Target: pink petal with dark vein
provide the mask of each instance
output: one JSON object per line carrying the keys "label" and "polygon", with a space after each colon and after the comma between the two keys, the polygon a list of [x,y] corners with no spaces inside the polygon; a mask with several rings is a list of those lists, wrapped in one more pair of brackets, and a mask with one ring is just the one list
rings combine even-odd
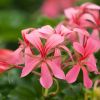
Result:
{"label": "pink petal with dark vein", "polygon": [[49,88],[52,86],[53,82],[53,80],[50,72],[47,65],[45,65],[47,64],[43,62],[41,66],[41,75],[40,82],[43,87],[48,89]]}
{"label": "pink petal with dark vein", "polygon": [[92,86],[92,80],[89,78],[88,73],[85,67],[82,67],[83,75],[84,86],[87,88],[91,88]]}
{"label": "pink petal with dark vein", "polygon": [[85,52],[83,47],[80,43],[76,42],[73,43],[73,48],[79,53],[82,55],[84,55],[84,51]]}
{"label": "pink petal with dark vein", "polygon": [[71,68],[73,69],[70,69],[68,73],[66,75],[66,80],[68,83],[72,83],[76,81],[80,71],[80,66],[79,65],[75,65]]}
{"label": "pink petal with dark vein", "polygon": [[49,66],[52,72],[55,77],[61,79],[65,79],[65,75],[62,69],[56,65],[53,61],[48,60],[47,63]]}
{"label": "pink petal with dark vein", "polygon": [[34,46],[41,52],[42,52],[42,43],[40,39],[36,33],[32,32],[30,34],[26,34],[25,36],[28,41]]}
{"label": "pink petal with dark vein", "polygon": [[24,77],[29,74],[33,69],[34,71],[34,69],[36,66],[40,61],[40,59],[38,58],[34,58],[33,59],[32,54],[29,47],[28,46],[25,50],[25,66],[22,70],[21,77]]}
{"label": "pink petal with dark vein", "polygon": [[58,34],[55,34],[51,36],[47,41],[45,45],[45,51],[47,52],[53,48],[54,48],[60,44],[63,43],[64,39],[64,37],[62,37]]}

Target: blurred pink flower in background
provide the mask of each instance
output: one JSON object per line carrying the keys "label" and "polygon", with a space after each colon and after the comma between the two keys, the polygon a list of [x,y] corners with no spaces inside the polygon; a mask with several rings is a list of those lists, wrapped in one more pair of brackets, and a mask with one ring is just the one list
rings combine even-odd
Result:
{"label": "blurred pink flower in background", "polygon": [[0,49],[0,73],[2,73],[7,70],[9,69],[9,64],[3,61],[6,61],[8,57],[12,52],[11,50],[5,49]]}
{"label": "blurred pink flower in background", "polygon": [[73,5],[74,4],[76,0],[44,0],[44,2],[42,6],[42,13],[47,16],[50,17],[56,17],[62,12],[63,12],[64,9],[69,7]]}
{"label": "blurred pink flower in background", "polygon": [[9,69],[13,68],[14,67],[18,67],[18,64],[21,64],[22,60],[22,58],[21,54],[20,54],[22,49],[19,47],[19,48],[14,51],[13,51],[6,49],[0,49],[0,73],[2,73],[8,70]]}
{"label": "blurred pink flower in background", "polygon": [[15,68],[19,68],[19,64],[23,64],[23,59],[22,48],[23,50],[22,46],[18,46],[20,47],[14,51],[13,51],[6,49],[0,49],[0,73],[2,73],[8,70],[8,69]]}
{"label": "blurred pink flower in background", "polygon": [[11,50],[5,49],[0,49],[0,61],[3,61],[7,59],[8,57],[12,52]]}
{"label": "blurred pink flower in background", "polygon": [[95,44],[98,45],[98,47],[97,52],[100,48],[100,44],[99,46],[100,43],[100,34],[99,36],[100,32],[100,26],[99,28],[100,24],[100,6],[97,5],[89,2],[88,2],[86,3],[85,3],[80,6],[73,7],[65,9],[64,12],[66,17],[68,21],[66,22],[67,24],[67,26],[74,27],[83,29],[88,28],[92,29],[91,37],[96,40],[97,43]]}

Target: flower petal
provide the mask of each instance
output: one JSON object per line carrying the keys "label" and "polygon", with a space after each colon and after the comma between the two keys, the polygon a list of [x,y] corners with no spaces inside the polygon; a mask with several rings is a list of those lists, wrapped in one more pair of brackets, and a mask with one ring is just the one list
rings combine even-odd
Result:
{"label": "flower petal", "polygon": [[62,43],[63,43],[64,39],[64,37],[62,37],[58,34],[53,34],[47,41],[45,45],[45,51],[47,52],[58,45]]}
{"label": "flower petal", "polygon": [[73,48],[79,53],[82,55],[84,55],[84,50],[83,46],[79,43],[78,42],[74,42],[73,44]]}
{"label": "flower petal", "polygon": [[34,31],[34,28],[29,28],[22,30],[21,33],[25,43],[28,45],[29,43],[26,38],[25,35],[31,32],[32,31]]}
{"label": "flower petal", "polygon": [[92,80],[89,78],[88,73],[85,67],[82,67],[83,74],[84,86],[87,88],[91,88],[92,86]]}
{"label": "flower petal", "polygon": [[90,70],[88,71],[93,71],[98,72],[98,70],[96,64],[96,57],[95,59],[94,55],[90,55],[88,58],[87,62],[84,63],[86,64],[88,69]]}
{"label": "flower petal", "polygon": [[40,61],[40,59],[38,58],[32,58],[31,56],[32,54],[29,47],[28,46],[25,50],[25,66],[22,71],[21,76],[22,77],[24,77],[30,73],[36,66]]}
{"label": "flower petal", "polygon": [[91,37],[96,40],[99,40],[99,30],[98,29],[94,29],[92,32]]}
{"label": "flower petal", "polygon": [[90,35],[90,33],[84,29],[76,28],[72,29],[76,32],[77,32],[78,37],[77,41],[81,42],[79,43],[83,45],[84,37],[85,35],[85,37],[89,37]]}
{"label": "flower petal", "polygon": [[84,20],[90,21],[96,24],[96,22],[94,18],[91,14],[85,13],[84,15],[83,13],[83,17],[82,15],[80,19],[81,21]]}
{"label": "flower petal", "polygon": [[65,15],[68,19],[72,19],[74,15],[75,16],[79,11],[80,10],[73,8],[69,8],[64,10]]}
{"label": "flower petal", "polygon": [[1,62],[0,60],[0,73],[2,73],[9,69],[10,69],[9,64],[5,62]]}
{"label": "flower petal", "polygon": [[100,10],[100,6],[97,5],[92,3],[89,3],[86,8],[96,10]]}
{"label": "flower petal", "polygon": [[43,62],[41,66],[41,76],[40,81],[41,85],[45,88],[50,88],[52,86],[53,82],[53,80],[47,65],[45,65],[47,64]]}
{"label": "flower petal", "polygon": [[54,29],[49,25],[47,25],[43,27],[38,29],[39,34],[40,32],[41,37],[47,39],[53,34],[54,34]]}
{"label": "flower petal", "polygon": [[80,71],[80,66],[79,65],[75,65],[75,67],[74,65],[72,69],[70,69],[70,70],[66,75],[66,80],[68,83],[72,83],[75,82],[77,78]]}
{"label": "flower petal", "polygon": [[53,73],[53,75],[57,78],[61,79],[65,79],[65,75],[62,69],[60,68],[62,67],[58,67],[53,61],[48,60],[47,63],[48,64],[50,68]]}
{"label": "flower petal", "polygon": [[56,33],[61,35],[62,36],[68,36],[70,32],[71,34],[72,32],[72,31],[63,25],[62,24],[58,24],[55,30],[56,30]]}
{"label": "flower petal", "polygon": [[[96,41],[94,39],[90,38],[87,40],[87,43],[85,49],[85,56],[91,55],[92,53],[96,52],[96,51],[98,47],[96,44]],[[90,46],[90,44],[91,44],[91,45]]]}
{"label": "flower petal", "polygon": [[30,34],[26,34],[25,36],[28,41],[34,46],[41,52],[42,52],[42,43],[39,37],[38,36],[37,34],[39,33],[35,34],[37,33],[31,32]]}
{"label": "flower petal", "polygon": [[100,48],[100,41],[99,30],[95,29],[92,31],[91,37],[95,40],[96,43],[94,44],[97,45],[97,50],[96,50],[97,52]]}
{"label": "flower petal", "polygon": [[100,10],[100,6],[97,5],[89,2],[87,2],[81,5],[82,8],[92,9],[91,10],[93,9],[94,10]]}
{"label": "flower petal", "polygon": [[8,59],[7,58],[11,55],[12,52],[13,54],[13,51],[6,49],[0,49],[0,61],[4,61]]}
{"label": "flower petal", "polygon": [[17,49],[12,53],[11,54],[7,59],[7,62],[10,64],[18,65],[19,64],[23,64],[24,63],[23,54],[22,49],[23,51],[23,46],[21,44],[18,49]]}
{"label": "flower petal", "polygon": [[54,55],[55,59],[52,61],[59,67],[61,67],[61,54],[60,50],[56,48],[55,51]]}

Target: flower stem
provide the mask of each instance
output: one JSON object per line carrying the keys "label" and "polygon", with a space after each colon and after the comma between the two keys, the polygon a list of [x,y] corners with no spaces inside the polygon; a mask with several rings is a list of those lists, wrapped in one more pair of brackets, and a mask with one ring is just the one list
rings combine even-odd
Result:
{"label": "flower stem", "polygon": [[37,71],[32,71],[32,73],[38,76],[40,76],[40,73],[36,72]]}
{"label": "flower stem", "polygon": [[[53,79],[55,82],[56,86],[56,90],[52,92],[49,93],[49,89],[45,89],[43,95],[45,100],[45,98],[50,98],[48,97],[53,96],[57,94],[59,90],[59,85],[57,79],[53,78]],[[43,93],[43,88],[42,91]]]}
{"label": "flower stem", "polygon": [[56,91],[49,93],[49,96],[53,95],[52,96],[56,95],[59,91],[59,84],[57,80],[58,79],[53,78],[56,84]]}
{"label": "flower stem", "polygon": [[45,89],[44,93],[44,97],[47,97],[48,95],[48,89]]}

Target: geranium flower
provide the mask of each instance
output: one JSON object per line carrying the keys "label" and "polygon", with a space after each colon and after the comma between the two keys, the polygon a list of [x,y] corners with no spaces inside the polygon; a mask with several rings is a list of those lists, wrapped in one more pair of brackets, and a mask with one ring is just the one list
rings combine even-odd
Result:
{"label": "geranium flower", "polygon": [[99,36],[100,32],[100,26],[99,28],[100,24],[100,13],[99,15],[100,8],[99,10],[100,6],[97,6],[98,9],[94,9],[94,6],[93,9],[95,10],[91,10],[92,8],[92,7],[91,5],[91,9],[88,9],[88,13],[85,17],[86,20],[88,20],[91,27],[90,27],[92,30],[91,37],[97,41],[98,49],[99,51],[100,47],[99,45],[100,41],[100,34]]}
{"label": "geranium flower", "polygon": [[66,8],[64,12],[66,17],[67,17],[68,21],[69,22],[67,22],[69,26],[74,27],[84,28],[85,27],[90,27],[91,25],[87,18],[91,18],[91,15],[87,13],[84,13],[84,11],[78,8],[68,8],[67,10]]}
{"label": "geranium flower", "polygon": [[[48,37],[48,39],[44,45],[42,43],[39,37],[37,36],[39,35],[34,34],[34,32],[29,33],[31,34],[26,34],[25,37],[29,43],[33,44],[32,45],[31,49],[29,46],[26,47],[25,52],[25,66],[22,71],[21,77],[23,77],[27,75],[36,68],[38,68],[39,65],[41,68],[41,74],[40,81],[41,85],[45,88],[50,88],[53,82],[52,75],[53,75],[57,78],[61,79],[65,79],[65,77],[64,73],[62,69],[56,65],[57,64],[53,62],[53,58],[51,57],[49,58],[48,56],[52,51],[54,48],[61,44],[64,40],[64,38],[57,34],[52,35],[49,39]],[[36,56],[33,52],[32,54],[32,47],[34,50],[34,48],[38,50],[39,54],[37,55]]]}
{"label": "geranium flower", "polygon": [[86,12],[89,10],[93,10],[91,11],[96,10],[100,10],[100,6],[99,6],[95,4],[90,2],[87,2],[83,4],[80,6],[80,9],[82,9]]}
{"label": "geranium flower", "polygon": [[91,23],[91,26],[93,26],[92,24],[96,24],[94,25],[95,28],[100,26],[100,15],[99,17],[100,6],[89,2],[85,3],[78,8],[84,11],[83,12],[85,15],[86,13],[85,18],[85,19],[93,23]]}
{"label": "geranium flower", "polygon": [[100,6],[99,6],[95,4],[90,3],[86,3],[84,4],[79,7],[65,9],[64,13],[65,11],[65,15],[68,19],[69,20],[68,24],[73,26],[76,27],[82,27],[80,28],[87,27],[92,27],[93,25],[88,21],[92,21],[94,24],[95,21],[93,17],[90,13],[96,12],[94,14],[96,17],[97,15],[96,11],[100,10]]}
{"label": "geranium flower", "polygon": [[83,43],[74,42],[73,45],[74,49],[76,50],[78,54],[77,53],[76,59],[77,59],[75,64],[72,68],[66,75],[66,79],[68,83],[72,83],[75,82],[81,69],[82,69],[83,73],[84,86],[87,88],[91,88],[92,86],[92,80],[89,78],[88,73],[89,72],[96,72],[98,71],[96,65],[96,60],[94,56],[93,55],[93,54],[96,50],[97,46],[96,48],[95,41],[91,38],[87,38],[85,35],[83,42]]}

